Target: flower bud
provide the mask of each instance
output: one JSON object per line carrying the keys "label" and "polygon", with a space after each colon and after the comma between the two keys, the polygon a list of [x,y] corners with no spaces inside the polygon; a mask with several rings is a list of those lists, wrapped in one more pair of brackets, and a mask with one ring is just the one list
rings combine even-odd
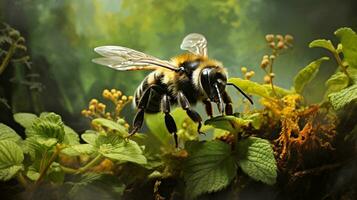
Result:
{"label": "flower bud", "polygon": [[98,100],[96,99],[91,99],[90,104],[91,105],[96,105],[98,102]]}
{"label": "flower bud", "polygon": [[120,98],[124,101],[128,100],[127,99],[127,96],[124,95]]}
{"label": "flower bud", "polygon": [[267,34],[265,37],[265,38],[268,43],[273,42],[274,38],[274,35],[272,34]]}
{"label": "flower bud", "polygon": [[108,89],[105,89],[102,94],[102,95],[104,98],[108,98],[108,97],[110,93]]}
{"label": "flower bud", "polygon": [[261,63],[260,67],[264,69],[268,66],[269,63],[269,59],[263,59]]}
{"label": "flower bud", "polygon": [[114,99],[116,99],[120,96],[119,95],[118,93],[114,93],[113,96]]}
{"label": "flower bud", "polygon": [[270,41],[269,46],[274,49],[275,47],[275,42],[271,42]]}
{"label": "flower bud", "polygon": [[116,93],[119,95],[117,96],[121,96],[122,94],[122,92],[118,90]]}
{"label": "flower bud", "polygon": [[276,77],[275,76],[275,74],[273,73],[271,73],[268,75],[272,78]]}
{"label": "flower bud", "polygon": [[245,78],[249,80],[254,74],[253,70],[252,72],[251,70],[250,72],[248,72],[245,74]]}
{"label": "flower bud", "polygon": [[106,107],[106,105],[102,103],[99,103],[97,107],[99,111],[104,111]]}
{"label": "flower bud", "polygon": [[9,35],[12,37],[16,37],[20,36],[20,35],[19,31],[15,30],[13,30],[9,32]]}
{"label": "flower bud", "polygon": [[271,77],[269,75],[265,75],[264,78],[264,82],[267,84],[271,83]]}
{"label": "flower bud", "polygon": [[247,73],[247,68],[245,67],[241,67],[241,71],[243,74]]}
{"label": "flower bud", "polygon": [[279,49],[283,49],[285,45],[283,41],[279,41],[277,45],[278,50]]}
{"label": "flower bud", "polygon": [[281,35],[280,34],[276,35],[277,40],[279,41],[283,41],[284,39],[285,38]]}
{"label": "flower bud", "polygon": [[294,36],[292,36],[288,34],[284,36],[286,37],[284,39],[286,40],[284,41],[290,44],[292,43],[294,38],[292,37]]}
{"label": "flower bud", "polygon": [[90,111],[94,111],[95,110],[95,106],[94,105],[90,105],[89,108]]}
{"label": "flower bud", "polygon": [[270,58],[270,60],[274,60],[276,57],[277,56],[271,55]]}
{"label": "flower bud", "polygon": [[87,115],[87,109],[86,111],[85,109],[81,111],[81,114],[85,116]]}

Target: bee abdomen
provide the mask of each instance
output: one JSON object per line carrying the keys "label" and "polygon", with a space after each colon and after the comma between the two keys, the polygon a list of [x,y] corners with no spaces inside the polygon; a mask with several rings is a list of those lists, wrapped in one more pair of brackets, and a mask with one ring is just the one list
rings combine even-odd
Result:
{"label": "bee abdomen", "polygon": [[[161,84],[159,79],[156,78],[155,74],[149,74],[141,83],[137,88],[134,94],[134,107],[138,107],[136,106],[138,105],[140,100],[144,93],[149,87],[150,86],[154,84],[160,85]],[[160,112],[161,97],[162,95],[154,91],[150,91],[150,96],[146,106],[145,111],[147,113],[155,113]],[[154,77],[149,77],[152,76]]]}

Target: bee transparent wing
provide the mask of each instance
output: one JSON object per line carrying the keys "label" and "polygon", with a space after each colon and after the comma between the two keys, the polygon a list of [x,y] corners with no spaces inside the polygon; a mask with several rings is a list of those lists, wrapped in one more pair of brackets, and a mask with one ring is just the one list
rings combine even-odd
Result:
{"label": "bee transparent wing", "polygon": [[180,47],[182,50],[186,50],[190,51],[190,52],[198,55],[207,56],[207,42],[206,38],[202,35],[197,33],[192,33],[188,35],[187,35],[183,40]]}
{"label": "bee transparent wing", "polygon": [[102,47],[97,47],[93,50],[104,57],[93,59],[92,61],[98,64],[104,65],[109,67],[120,71],[143,70],[153,70],[157,69],[161,67],[175,71],[179,69],[174,65],[168,61],[161,60],[157,58],[135,50],[129,48],[118,46],[100,46]]}

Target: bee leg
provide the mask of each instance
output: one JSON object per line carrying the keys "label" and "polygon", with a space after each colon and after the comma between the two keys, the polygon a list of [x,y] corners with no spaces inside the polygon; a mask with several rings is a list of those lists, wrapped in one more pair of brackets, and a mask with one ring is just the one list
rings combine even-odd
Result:
{"label": "bee leg", "polygon": [[200,130],[202,126],[202,119],[200,115],[195,111],[190,108],[190,104],[188,100],[185,96],[180,90],[178,93],[178,98],[177,96],[178,101],[183,109],[185,110],[187,114],[194,122],[198,123],[198,128],[197,130],[199,134],[206,134],[200,131]]}
{"label": "bee leg", "polygon": [[213,116],[213,112],[211,102],[207,99],[208,100],[203,100],[204,105],[205,103],[205,109],[207,114],[211,119]]}
{"label": "bee leg", "polygon": [[165,123],[166,127],[170,134],[173,134],[174,139],[175,143],[175,147],[177,148],[178,147],[178,143],[177,130],[176,124],[173,118],[170,114],[170,97],[166,94],[164,94],[161,101],[162,111],[164,112],[165,116]]}
{"label": "bee leg", "polygon": [[232,101],[230,97],[226,91],[224,91],[222,95],[223,101],[226,105],[225,110],[225,114],[228,115],[233,115],[233,110]]}
{"label": "bee leg", "polygon": [[142,126],[144,119],[145,108],[146,108],[150,95],[150,93],[152,89],[154,86],[150,86],[152,87],[147,88],[144,92],[142,96],[139,101],[138,106],[137,105],[138,110],[134,118],[133,125],[133,129],[132,129],[127,137],[129,137],[135,134]]}

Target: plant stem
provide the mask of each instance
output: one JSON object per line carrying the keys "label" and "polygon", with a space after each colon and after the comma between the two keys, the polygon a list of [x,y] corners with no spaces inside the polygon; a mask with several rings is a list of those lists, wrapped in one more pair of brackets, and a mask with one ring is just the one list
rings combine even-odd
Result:
{"label": "plant stem", "polygon": [[24,188],[28,188],[28,182],[24,176],[23,176],[22,172],[19,172],[16,177],[18,181]]}
{"label": "plant stem", "polygon": [[334,51],[332,52],[335,59],[337,63],[343,72],[344,73],[345,73],[349,80],[350,82],[351,80],[351,79],[348,72],[347,73],[347,69],[342,63],[342,61],[337,51]]}
{"label": "plant stem", "polygon": [[84,166],[78,169],[77,168],[77,173],[82,173],[86,171],[90,168],[97,164],[102,158],[102,156],[103,155],[99,154],[97,156]]}
{"label": "plant stem", "polygon": [[2,62],[0,66],[0,75],[1,75],[8,65],[9,61],[10,63],[11,58],[15,52],[16,47],[16,43],[14,43],[16,42],[12,43],[9,49],[7,54]]}
{"label": "plant stem", "polygon": [[62,170],[66,173],[73,174],[77,174],[85,172],[89,169],[94,166],[102,159],[102,155],[100,154],[99,154],[84,166],[77,169],[75,169],[63,166],[62,165],[60,166]]}
{"label": "plant stem", "polygon": [[40,175],[35,184],[38,185],[40,184],[47,172],[52,163],[54,162],[58,155],[61,150],[61,147],[60,149],[59,144],[57,144],[55,150],[50,159],[44,168],[43,170],[42,168]]}
{"label": "plant stem", "polygon": [[74,174],[78,173],[78,170],[76,169],[71,168],[60,165],[61,168],[63,172],[70,174]]}
{"label": "plant stem", "polygon": [[[270,82],[272,90],[273,95],[276,97],[278,97],[276,92],[275,91],[273,80],[273,76],[272,78],[271,75],[273,72],[273,67],[274,59],[270,59],[270,60],[269,64],[270,62],[269,72]],[[277,55],[276,51],[273,51],[273,55],[274,55],[276,59]]]}

